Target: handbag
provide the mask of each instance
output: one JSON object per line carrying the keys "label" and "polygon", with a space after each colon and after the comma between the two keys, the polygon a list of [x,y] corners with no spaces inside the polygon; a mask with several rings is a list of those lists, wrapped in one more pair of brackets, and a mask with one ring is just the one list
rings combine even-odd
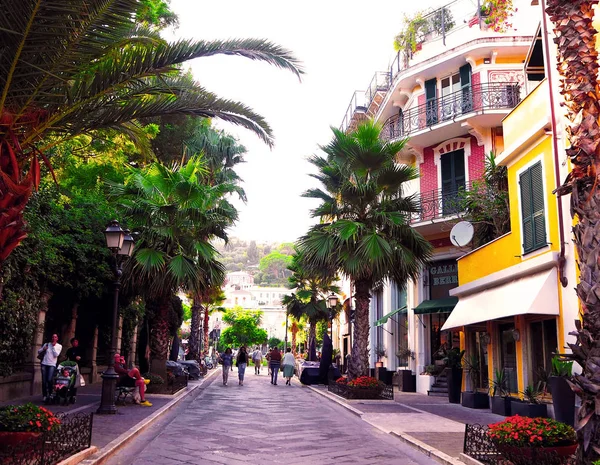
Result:
{"label": "handbag", "polygon": [[85,381],[83,375],[80,374],[79,377],[80,387],[85,387]]}
{"label": "handbag", "polygon": [[44,358],[46,353],[47,349],[43,349],[40,353],[37,354],[37,358],[38,360],[43,361]]}

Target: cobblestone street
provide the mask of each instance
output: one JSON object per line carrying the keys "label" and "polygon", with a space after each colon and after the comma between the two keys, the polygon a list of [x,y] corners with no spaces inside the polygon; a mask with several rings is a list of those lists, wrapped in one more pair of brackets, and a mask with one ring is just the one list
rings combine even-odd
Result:
{"label": "cobblestone street", "polygon": [[285,380],[279,380],[278,386],[271,385],[265,372],[258,377],[249,369],[244,386],[238,386],[237,371],[231,373],[227,388],[222,385],[220,372],[200,394],[185,400],[106,463],[110,465],[242,464],[269,464],[273,463],[296,464],[407,464],[432,465],[436,462],[402,443],[397,439],[374,428],[342,407],[299,385],[285,386]]}

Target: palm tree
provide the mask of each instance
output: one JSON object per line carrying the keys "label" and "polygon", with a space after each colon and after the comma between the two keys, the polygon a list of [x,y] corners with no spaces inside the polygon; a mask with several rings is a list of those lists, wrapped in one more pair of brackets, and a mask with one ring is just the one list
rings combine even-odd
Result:
{"label": "palm tree", "polygon": [[555,26],[558,69],[562,79],[561,88],[567,110],[567,117],[571,124],[567,129],[570,145],[566,152],[573,165],[572,171],[558,191],[558,195],[571,194],[571,212],[576,222],[573,235],[578,257],[580,276],[576,289],[581,305],[581,320],[577,320],[576,342],[568,344],[572,352],[569,357],[581,366],[581,373],[573,375],[573,389],[581,399],[577,425],[579,443],[578,464],[594,464],[600,457],[600,301],[598,297],[598,278],[600,274],[598,255],[600,236],[600,222],[598,218],[600,196],[598,181],[600,163],[599,134],[600,108],[598,102],[598,53],[596,47],[596,31],[593,25],[595,10],[598,0],[548,0],[546,10]]}
{"label": "palm tree", "polygon": [[309,360],[316,360],[316,354],[312,352],[312,342],[316,340],[316,326],[319,321],[327,321],[330,317],[330,311],[327,306],[326,298],[329,293],[340,293],[339,287],[333,284],[337,279],[337,275],[324,275],[318,272],[310,271],[303,267],[301,255],[296,254],[292,256],[292,264],[287,268],[292,271],[292,276],[288,278],[289,284],[296,292],[285,296],[282,300],[282,304],[286,307],[286,311],[295,319],[299,319],[304,315],[308,320],[310,327],[307,344],[311,351],[309,354]]}
{"label": "palm tree", "polygon": [[432,248],[431,244],[409,225],[410,214],[419,210],[415,196],[403,196],[403,185],[419,175],[413,167],[395,164],[396,157],[407,141],[387,142],[380,140],[381,127],[371,121],[366,121],[348,135],[332,127],[333,139],[327,146],[321,147],[326,156],[313,156],[310,160],[320,171],[313,176],[323,184],[324,189],[312,189],[304,193],[305,197],[321,199],[322,203],[312,213],[321,222],[314,226],[299,241],[299,250],[303,257],[303,265],[311,270],[329,273],[339,271],[353,282],[355,293],[355,306],[354,339],[349,374],[352,378],[369,374],[369,314],[370,290],[389,279],[403,285],[410,279],[416,279],[429,258]]}
{"label": "palm tree", "polygon": [[244,127],[254,132],[268,144],[272,144],[272,131],[263,118],[242,103],[220,98],[178,72],[177,65],[191,59],[220,54],[235,55],[266,62],[299,75],[303,72],[290,52],[265,40],[190,41],[185,39],[169,44],[156,32],[135,24],[135,13],[140,6],[139,0],[88,0],[55,2],[35,0],[9,0],[3,2],[0,23],[0,189],[3,194],[0,200],[0,266],[26,235],[22,214],[34,188],[40,183],[40,162],[52,169],[46,154],[49,148],[77,135],[103,129],[118,129],[139,143],[148,143],[137,120],[159,116],[181,114],[218,118]]}
{"label": "palm tree", "polygon": [[204,169],[201,159],[194,157],[184,165],[170,169],[159,164],[154,164],[143,170],[134,167],[123,185],[111,185],[111,194],[121,204],[127,223],[140,233],[139,245],[124,271],[125,284],[144,295],[148,307],[153,309],[151,325],[151,370],[159,374],[164,373],[169,340],[168,323],[170,297],[179,289],[199,294],[223,282],[225,269],[218,259],[218,253],[206,238],[223,237],[231,218],[237,218],[237,212],[222,196],[227,190],[221,186],[208,186],[202,183],[200,174]]}

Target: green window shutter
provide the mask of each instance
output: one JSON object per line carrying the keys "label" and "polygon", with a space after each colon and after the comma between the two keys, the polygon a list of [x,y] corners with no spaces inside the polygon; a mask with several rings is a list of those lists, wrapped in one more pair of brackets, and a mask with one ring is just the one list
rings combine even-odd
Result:
{"label": "green window shutter", "polygon": [[519,179],[521,198],[521,210],[523,230],[522,233],[524,254],[548,245],[546,241],[545,224],[544,196],[541,161],[520,174]]}

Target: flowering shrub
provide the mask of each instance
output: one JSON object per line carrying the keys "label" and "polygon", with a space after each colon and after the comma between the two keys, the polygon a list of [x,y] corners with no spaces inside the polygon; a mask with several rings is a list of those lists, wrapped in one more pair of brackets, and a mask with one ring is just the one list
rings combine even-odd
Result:
{"label": "flowering shrub", "polygon": [[59,427],[60,421],[53,413],[43,407],[39,407],[32,403],[15,406],[8,406],[0,408],[0,431],[9,432],[39,432],[54,431]]}
{"label": "flowering shrub", "polygon": [[362,376],[348,382],[348,386],[352,387],[369,389],[381,387],[385,385],[379,381],[375,378],[367,376]]}
{"label": "flowering shrub", "polygon": [[517,415],[507,418],[501,422],[489,425],[489,436],[498,444],[512,446],[527,446],[544,447],[570,445],[576,443],[576,434],[574,429],[570,426],[552,419],[544,418],[532,418]]}
{"label": "flowering shrub", "polygon": [[346,377],[341,377],[336,380],[336,383],[341,384],[347,385],[348,381]]}
{"label": "flowering shrub", "polygon": [[150,380],[149,384],[154,385],[160,385],[165,383],[164,379],[159,375],[152,373],[148,372],[143,375],[144,378]]}
{"label": "flowering shrub", "polygon": [[503,33],[512,28],[512,24],[508,22],[509,18],[518,10],[514,8],[512,0],[487,0],[481,7],[481,14],[485,17],[484,22],[496,32]]}

